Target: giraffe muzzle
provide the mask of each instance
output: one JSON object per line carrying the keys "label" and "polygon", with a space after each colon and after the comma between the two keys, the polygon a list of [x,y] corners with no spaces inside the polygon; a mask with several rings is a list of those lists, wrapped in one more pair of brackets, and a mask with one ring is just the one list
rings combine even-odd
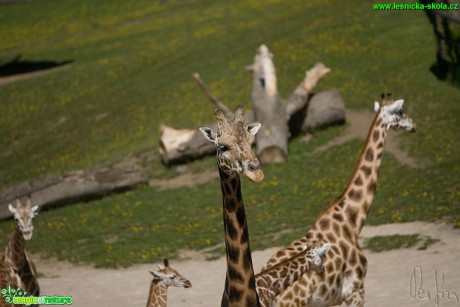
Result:
{"label": "giraffe muzzle", "polygon": [[253,171],[252,171],[248,169],[244,169],[243,174],[251,180],[251,181],[256,182],[260,182],[264,179],[264,175],[263,171],[259,168]]}

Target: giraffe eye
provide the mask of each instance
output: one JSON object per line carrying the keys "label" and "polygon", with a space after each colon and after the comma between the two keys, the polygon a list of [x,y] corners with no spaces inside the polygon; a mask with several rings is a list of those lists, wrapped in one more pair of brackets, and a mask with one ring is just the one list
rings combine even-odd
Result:
{"label": "giraffe eye", "polygon": [[219,151],[223,152],[228,151],[229,147],[228,149],[228,146],[224,145],[219,145],[218,148]]}

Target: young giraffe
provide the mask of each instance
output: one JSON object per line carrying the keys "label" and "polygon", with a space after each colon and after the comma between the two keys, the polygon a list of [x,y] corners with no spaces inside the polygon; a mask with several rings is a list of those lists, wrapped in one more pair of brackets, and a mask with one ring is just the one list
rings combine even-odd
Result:
{"label": "young giraffe", "polygon": [[9,270],[10,274],[10,281],[14,280],[16,285],[18,286],[27,293],[27,295],[39,296],[40,291],[37,276],[36,267],[27,251],[25,249],[25,241],[32,239],[33,230],[33,226],[32,222],[34,217],[38,214],[39,206],[32,206],[31,201],[31,197],[29,194],[26,204],[22,203],[18,196],[16,199],[16,208],[10,204],[8,208],[13,215],[15,220],[17,221],[17,225],[6,248],[1,260],[3,267]]}
{"label": "young giraffe", "polygon": [[159,272],[151,272],[153,279],[151,283],[149,295],[146,307],[167,307],[167,288],[170,286],[189,288],[192,286],[190,281],[181,275],[174,269],[169,265],[169,261],[166,259],[164,259],[164,266],[159,265]]}
{"label": "young giraffe", "polygon": [[382,93],[383,102],[381,107],[377,101],[374,108],[377,113],[371,126],[357,165],[353,175],[344,191],[320,214],[311,230],[301,239],[294,242],[288,247],[277,252],[263,268],[267,269],[273,266],[298,252],[304,245],[317,242],[328,242],[332,244],[331,250],[327,255],[324,263],[325,273],[321,275],[314,274],[310,271],[306,272],[302,277],[289,288],[279,295],[276,300],[279,306],[326,306],[337,305],[345,301],[348,306],[364,306],[364,280],[367,270],[367,260],[358,243],[358,237],[364,224],[374,197],[378,173],[382,160],[384,144],[389,129],[402,129],[412,132],[416,131],[416,125],[403,111],[403,100],[392,101],[391,94],[387,94],[386,98]]}
{"label": "young giraffe", "polygon": [[303,251],[295,256],[273,266],[266,270],[262,271],[255,276],[258,295],[262,307],[270,307],[274,302],[276,296],[291,285],[304,273],[312,269],[318,274],[322,274],[324,270],[323,262],[325,255],[332,245],[330,243],[326,243],[319,247],[313,245],[309,246],[305,245]]}
{"label": "young giraffe", "polygon": [[255,123],[245,126],[243,122],[244,118],[243,109],[240,105],[236,111],[234,120],[227,120],[222,111],[216,110],[215,114],[218,122],[218,133],[207,127],[199,128],[205,137],[217,146],[217,154],[218,168],[220,176],[223,201],[223,216],[226,252],[227,268],[225,286],[221,306],[259,306],[250,248],[247,220],[241,192],[240,174],[247,176],[251,181],[260,182],[264,177],[259,161],[251,148],[255,135],[260,127],[260,123]]}

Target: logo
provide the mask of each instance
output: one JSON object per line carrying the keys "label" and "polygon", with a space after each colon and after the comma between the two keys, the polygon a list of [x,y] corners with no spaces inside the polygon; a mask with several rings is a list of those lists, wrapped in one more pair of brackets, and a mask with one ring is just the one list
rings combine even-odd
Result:
{"label": "logo", "polygon": [[46,296],[44,295],[36,297],[37,296],[27,296],[27,292],[23,291],[20,287],[16,288],[18,289],[12,288],[9,284],[7,289],[3,288],[0,292],[2,296],[6,303],[17,305],[23,305],[27,306],[34,305],[71,305],[73,300],[72,296]]}

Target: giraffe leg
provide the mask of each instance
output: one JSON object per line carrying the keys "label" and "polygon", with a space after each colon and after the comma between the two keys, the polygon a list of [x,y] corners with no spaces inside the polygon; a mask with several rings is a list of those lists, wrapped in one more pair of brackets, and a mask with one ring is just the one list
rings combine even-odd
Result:
{"label": "giraffe leg", "polygon": [[360,288],[352,293],[345,301],[348,307],[363,307],[364,305],[364,288]]}

